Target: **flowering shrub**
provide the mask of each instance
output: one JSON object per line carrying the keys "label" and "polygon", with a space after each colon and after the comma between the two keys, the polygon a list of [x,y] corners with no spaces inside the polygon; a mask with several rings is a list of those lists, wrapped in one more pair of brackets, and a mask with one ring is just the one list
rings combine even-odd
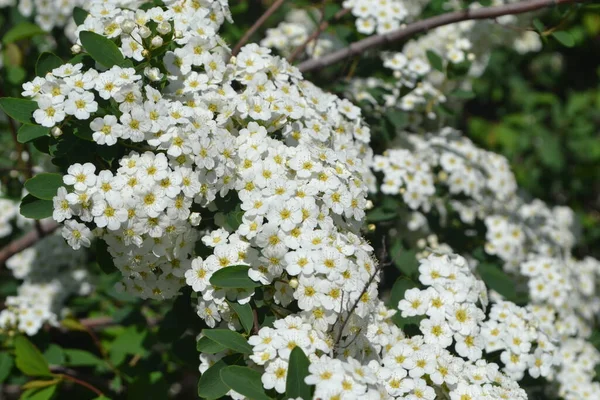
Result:
{"label": "flowering shrub", "polygon": [[[575,257],[576,218],[570,207],[550,205],[522,194],[507,158],[482,148],[444,120],[470,96],[472,80],[484,72],[494,45],[512,45],[518,53],[538,52],[547,36],[567,45],[572,36],[535,20],[535,30],[521,31],[532,23],[514,1],[472,2],[466,6],[453,1],[350,1],[281,13],[287,22],[274,21],[258,44],[248,43],[254,31],[284,3],[276,0],[235,47],[226,42],[243,6],[221,0],[139,2],[95,0],[85,3],[20,2],[16,9],[39,26],[18,20],[5,34],[9,95],[0,98],[16,146],[9,158],[16,161],[0,198],[0,237],[7,238],[0,260],[21,285],[8,290],[0,316],[0,339],[9,352],[0,354],[0,383],[8,378],[25,399],[70,396],[105,398],[270,398],[527,399],[541,391],[565,399],[594,398],[600,394],[594,367],[600,360],[593,333],[600,302],[595,290],[600,264],[593,256]],[[348,55],[365,44],[418,25],[422,19],[455,10],[460,22],[437,27],[390,51],[375,52],[375,74],[348,78],[332,85],[306,79],[315,62],[328,63],[345,49],[352,37],[366,39],[349,46]],[[495,23],[473,16],[490,5],[506,12]],[[18,63],[28,53],[38,55],[31,74]],[[89,378],[78,367],[90,368],[101,380]],[[74,341],[66,346],[56,338],[60,332]],[[37,36],[54,38],[48,44],[34,43]],[[23,374],[36,378],[24,384]],[[14,43],[26,41],[21,51]]]}

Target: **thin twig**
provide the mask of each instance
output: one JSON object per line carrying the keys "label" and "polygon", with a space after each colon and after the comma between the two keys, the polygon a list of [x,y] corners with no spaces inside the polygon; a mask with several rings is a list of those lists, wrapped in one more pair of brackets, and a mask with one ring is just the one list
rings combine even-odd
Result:
{"label": "thin twig", "polygon": [[[312,33],[306,40],[303,44],[297,47],[288,58],[288,62],[291,63],[297,58],[312,41],[317,39],[323,31],[324,32],[329,26],[329,21],[323,21],[318,28],[314,31]],[[342,9],[335,14],[332,19],[334,20],[338,20],[351,11],[350,9]]]}
{"label": "thin twig", "polygon": [[92,391],[99,396],[104,396],[104,393],[97,388],[91,384],[82,380],[79,379],[73,376],[65,374],[59,374],[56,376],[58,376],[66,380],[67,380],[71,381]]}
{"label": "thin twig", "polygon": [[232,51],[233,56],[237,55],[242,47],[248,42],[251,37],[266,21],[284,2],[286,0],[276,0],[265,12],[254,24],[244,35],[240,40],[235,46]]}
{"label": "thin twig", "polygon": [[16,254],[32,246],[39,241],[39,240],[55,231],[59,226],[56,222],[52,221],[39,224],[39,229],[34,229],[23,236],[7,244],[4,248],[0,249],[0,266],[4,265],[7,259]]}
{"label": "thin twig", "polygon": [[363,53],[368,50],[384,45],[400,41],[418,33],[424,32],[437,27],[468,20],[493,19],[505,15],[514,15],[533,11],[559,4],[583,3],[590,0],[527,0],[521,2],[492,7],[487,7],[476,9],[469,9],[443,14],[413,23],[401,28],[385,34],[372,36],[353,43],[347,47],[317,59],[312,59],[305,61],[298,66],[301,72],[307,72],[322,69],[343,60]]}

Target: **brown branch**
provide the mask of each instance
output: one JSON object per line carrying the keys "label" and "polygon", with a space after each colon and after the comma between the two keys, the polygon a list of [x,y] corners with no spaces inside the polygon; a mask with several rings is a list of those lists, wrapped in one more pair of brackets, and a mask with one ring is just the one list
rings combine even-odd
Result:
{"label": "brown branch", "polygon": [[39,240],[55,231],[59,226],[56,222],[52,221],[50,222],[40,223],[38,228],[32,230],[20,238],[13,241],[0,250],[0,266],[4,265],[7,259],[16,254],[30,247],[39,241]]}
{"label": "brown branch", "polygon": [[81,386],[86,388],[94,393],[99,396],[104,396],[104,393],[93,385],[85,381],[79,379],[73,376],[65,374],[57,374],[57,376],[63,379],[68,380]]}
{"label": "brown branch", "polygon": [[554,5],[587,2],[591,0],[526,0],[521,2],[492,7],[487,7],[476,9],[468,9],[440,15],[416,22],[386,34],[372,36],[353,43],[345,48],[320,58],[305,61],[298,66],[301,72],[307,72],[322,69],[343,60],[360,54],[368,50],[405,39],[415,34],[427,31],[437,27],[468,20],[491,19],[506,15],[514,15],[534,11]]}
{"label": "brown branch", "polygon": [[[304,43],[296,48],[288,58],[288,62],[291,63],[297,58],[312,41],[317,39],[323,31],[325,31],[329,26],[329,21],[323,21],[320,25],[307,39]],[[351,11],[350,9],[342,9],[333,16],[333,20],[338,20]]]}
{"label": "brown branch", "polygon": [[232,51],[232,56],[237,55],[242,47],[248,42],[251,37],[266,21],[283,3],[286,0],[276,0],[265,12],[254,24],[244,35],[240,40],[235,46]]}

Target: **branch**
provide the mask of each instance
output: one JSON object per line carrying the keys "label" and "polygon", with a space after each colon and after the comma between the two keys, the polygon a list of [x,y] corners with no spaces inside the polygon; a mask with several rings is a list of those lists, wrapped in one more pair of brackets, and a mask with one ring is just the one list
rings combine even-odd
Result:
{"label": "branch", "polygon": [[52,222],[40,223],[38,228],[32,230],[20,238],[13,241],[0,250],[0,266],[4,265],[7,259],[16,254],[30,247],[39,241],[39,240],[53,232],[60,226],[55,221],[51,221]]}
{"label": "branch", "polygon": [[491,19],[506,15],[514,15],[534,11],[554,5],[585,2],[591,0],[526,0],[519,2],[499,6],[474,9],[468,9],[440,15],[416,22],[386,34],[372,36],[353,43],[347,47],[327,55],[321,58],[308,60],[298,66],[301,72],[307,72],[322,69],[343,60],[360,54],[366,51],[386,44],[390,44],[407,38],[415,34],[427,31],[434,28],[454,23],[468,20]]}
{"label": "branch", "polygon": [[236,45],[232,51],[232,56],[237,55],[242,47],[248,42],[250,38],[266,21],[279,7],[283,4],[284,0],[276,0],[265,12],[254,24],[244,35]]}
{"label": "branch", "polygon": [[[311,42],[319,37],[322,32],[326,30],[329,26],[329,22],[324,20],[316,30],[312,32],[312,33],[303,44],[297,47],[288,58],[288,62],[291,63],[298,57]],[[351,11],[350,9],[343,9],[334,14],[333,20],[338,20]]]}

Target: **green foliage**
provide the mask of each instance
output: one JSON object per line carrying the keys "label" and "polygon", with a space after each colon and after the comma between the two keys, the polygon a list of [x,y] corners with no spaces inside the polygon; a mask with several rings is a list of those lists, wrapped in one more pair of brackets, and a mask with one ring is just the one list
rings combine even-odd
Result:
{"label": "green foliage", "polygon": [[221,380],[231,389],[253,400],[269,400],[270,398],[264,391],[261,380],[261,376],[260,372],[251,369],[247,367],[239,366],[227,366],[220,371]]}
{"label": "green foliage", "polygon": [[4,352],[0,353],[0,383],[4,382],[9,375],[11,371],[14,364],[13,357],[9,354],[7,352]]}
{"label": "green foliage", "polygon": [[125,66],[125,59],[121,52],[114,42],[107,38],[93,32],[86,31],[82,31],[79,36],[82,44],[87,53],[97,62],[107,68],[117,65],[120,66]]}
{"label": "green foliage", "polygon": [[0,98],[0,108],[10,117],[17,121],[25,124],[29,124],[33,123],[32,116],[33,112],[38,108],[37,103],[34,101],[24,99],[3,97],[5,98]]}
{"label": "green foliage", "polygon": [[198,383],[198,393],[199,397],[207,399],[216,399],[225,395],[230,389],[223,381],[220,374],[222,370],[228,366],[224,360],[219,360],[207,370],[202,375]]}
{"label": "green foliage", "polygon": [[3,35],[2,39],[2,43],[6,45],[17,41],[27,39],[35,36],[40,35],[46,34],[46,32],[35,24],[27,22],[22,22],[15,26]]}
{"label": "green foliage", "polygon": [[62,174],[53,173],[40,173],[25,182],[25,187],[31,195],[39,199],[46,200],[52,200],[56,194],[59,187],[63,186]]}
{"label": "green foliage", "polygon": [[22,216],[33,219],[38,220],[46,218],[52,216],[53,210],[53,202],[49,200],[40,199],[30,194],[29,194],[22,199],[20,207],[20,212]]}
{"label": "green foliage", "polygon": [[34,140],[40,137],[47,136],[49,135],[51,129],[37,125],[23,124],[19,129],[17,139],[21,143],[26,143]]}
{"label": "green foliage", "polygon": [[432,68],[438,71],[443,72],[444,72],[444,63],[442,59],[436,52],[431,50],[427,50],[426,53],[427,58]]}
{"label": "green foliage", "polygon": [[252,348],[241,334],[235,332],[228,329],[204,329],[202,332],[207,338],[217,343],[226,348],[240,353],[247,354],[252,354]]}
{"label": "green foliage", "polygon": [[245,265],[233,265],[221,269],[217,271],[211,276],[210,281],[211,284],[217,287],[226,288],[231,288],[250,289],[262,286],[259,282],[256,282],[249,278],[248,274],[249,266]]}
{"label": "green foliage", "polygon": [[42,77],[56,68],[60,67],[64,63],[61,58],[50,52],[45,52],[40,54],[35,67],[36,75]]}
{"label": "green foliage", "polygon": [[26,375],[31,376],[52,376],[47,361],[36,347],[24,336],[17,336],[14,341],[15,351],[15,364],[20,371]]}
{"label": "green foliage", "polygon": [[286,385],[286,398],[301,398],[304,400],[312,399],[310,387],[304,382],[304,378],[310,374],[308,369],[310,362],[300,347],[295,347],[290,354]]}

